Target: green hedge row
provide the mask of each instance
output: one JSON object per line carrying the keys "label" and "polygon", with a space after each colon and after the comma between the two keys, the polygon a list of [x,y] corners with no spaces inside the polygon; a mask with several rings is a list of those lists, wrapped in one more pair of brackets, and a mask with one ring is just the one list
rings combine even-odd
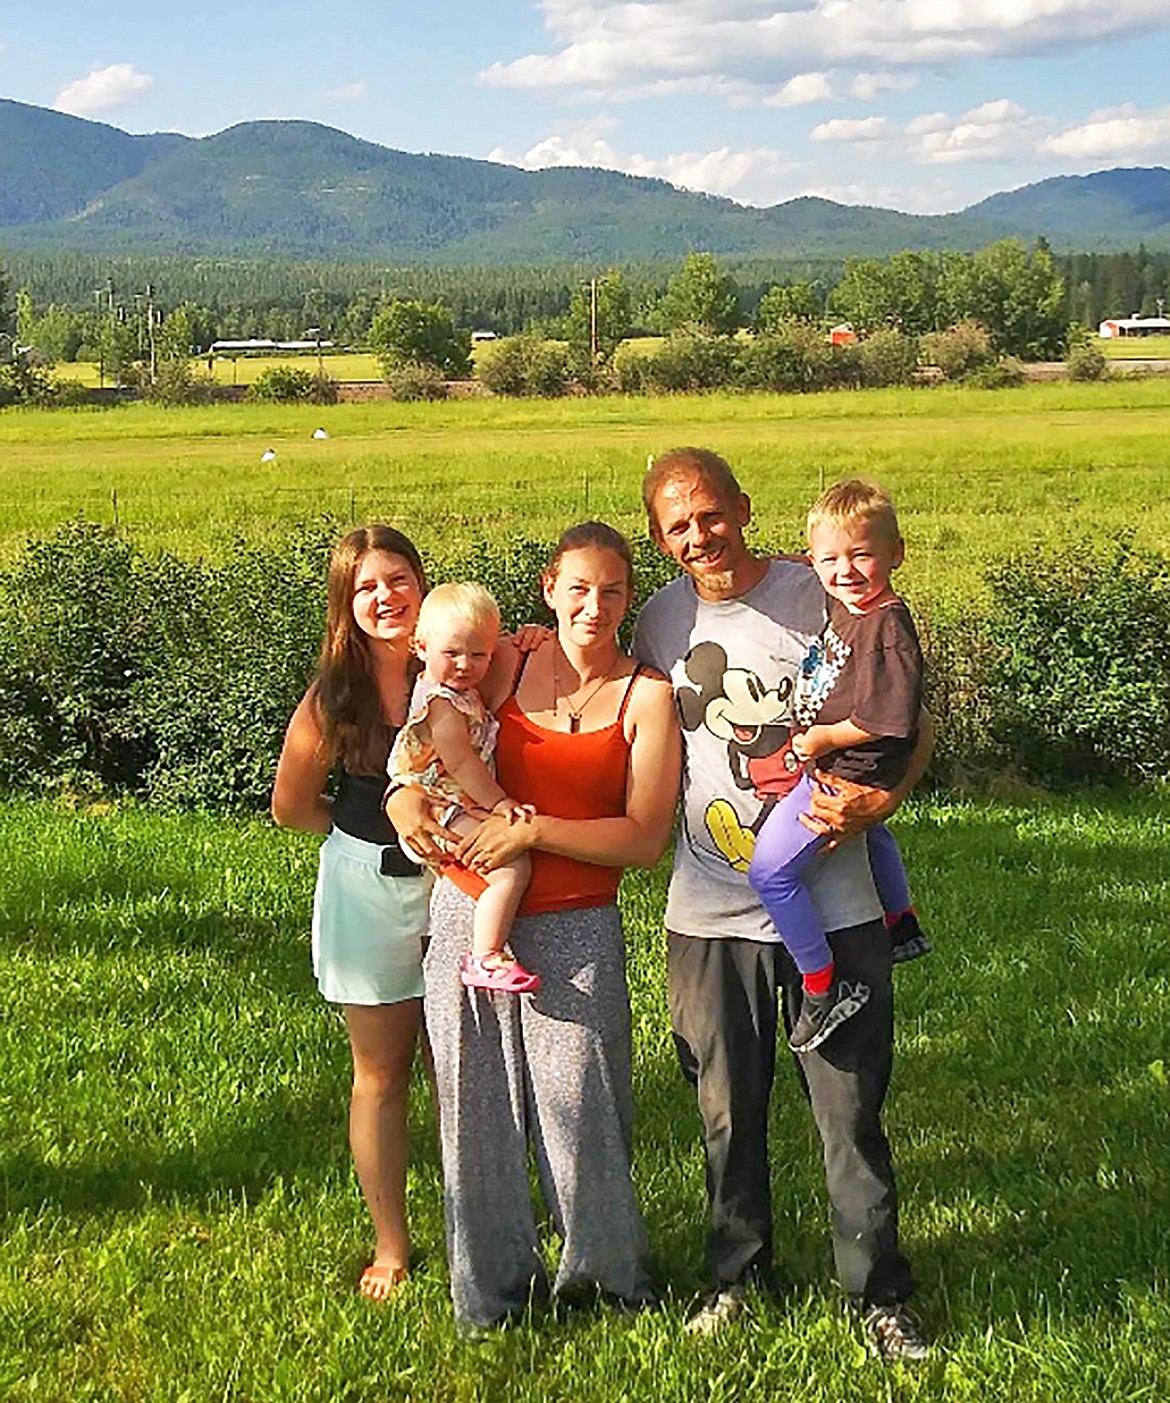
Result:
{"label": "green hedge row", "polygon": [[[325,561],[341,527],[326,520],[264,547],[242,546],[222,565],[146,554],[105,528],[76,523],[30,545],[0,579],[0,788],[137,795],[152,801],[214,807],[265,807],[285,724],[312,671],[323,621]],[[1119,540],[1006,561],[990,575],[990,602],[984,612],[919,613],[928,662],[928,700],[941,734],[933,772],[938,783],[980,786],[1005,773],[1056,787],[1088,781],[1170,781],[1170,562]],[[494,592],[509,623],[546,618],[537,583],[549,542],[514,539],[468,542],[427,563],[433,578],[479,578]],[[671,576],[670,564],[644,539],[637,546],[638,602]]]}

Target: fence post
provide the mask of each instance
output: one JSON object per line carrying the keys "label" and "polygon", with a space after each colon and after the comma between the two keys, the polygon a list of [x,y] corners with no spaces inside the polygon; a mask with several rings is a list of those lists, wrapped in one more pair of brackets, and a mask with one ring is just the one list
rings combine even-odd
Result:
{"label": "fence post", "polygon": [[111,490],[111,496],[113,523],[114,528],[117,529],[119,525],[118,495],[116,487]]}
{"label": "fence post", "polygon": [[349,488],[349,525],[354,525],[356,521],[355,508],[355,488],[352,482]]}

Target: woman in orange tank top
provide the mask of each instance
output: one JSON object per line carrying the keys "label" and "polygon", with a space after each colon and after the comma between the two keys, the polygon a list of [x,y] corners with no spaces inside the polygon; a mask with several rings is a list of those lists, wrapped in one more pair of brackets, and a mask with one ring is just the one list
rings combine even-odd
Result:
{"label": "woman in orange tank top", "polygon": [[[630,599],[632,579],[629,545],[613,528],[593,522],[566,531],[541,579],[545,598],[556,617],[556,638],[522,659],[503,651],[482,691],[498,714],[497,779],[510,796],[537,811],[526,823],[489,820],[456,853],[470,870],[491,870],[521,852],[531,852],[533,874],[510,939],[518,959],[542,978],[540,992],[518,999],[467,989],[458,980],[459,960],[469,947],[473,904],[466,875],[440,881],[433,900],[426,968],[426,1016],[439,1096],[451,1288],[457,1320],[466,1327],[501,1323],[548,1291],[528,1184],[528,1144],[533,1148],[544,1198],[564,1245],[553,1293],[602,1292],[635,1305],[653,1299],[646,1236],[630,1178],[631,1029],[617,888],[624,866],[654,865],[669,840],[680,770],[680,745],[671,691],[666,679],[638,668],[617,642],[617,631]],[[388,809],[400,832],[417,851],[439,859],[453,844],[412,792],[398,791]]]}

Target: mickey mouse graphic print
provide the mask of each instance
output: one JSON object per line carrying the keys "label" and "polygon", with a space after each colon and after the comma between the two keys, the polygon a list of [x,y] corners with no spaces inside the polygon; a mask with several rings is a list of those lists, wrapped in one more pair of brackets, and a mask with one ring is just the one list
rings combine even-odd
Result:
{"label": "mickey mouse graphic print", "polygon": [[[779,936],[748,883],[747,873],[759,828],[778,801],[795,785],[801,769],[791,747],[798,682],[804,666],[821,646],[826,623],[826,597],[814,573],[804,564],[772,560],[762,581],[739,598],[714,602],[701,599],[685,576],[658,591],[641,611],[634,641],[634,655],[671,677],[684,738],[681,832],[676,847],[665,925],[674,932],[708,938],[738,937],[776,944]],[[839,929],[881,916],[863,844],[852,840],[827,856],[807,884],[827,930]]]}

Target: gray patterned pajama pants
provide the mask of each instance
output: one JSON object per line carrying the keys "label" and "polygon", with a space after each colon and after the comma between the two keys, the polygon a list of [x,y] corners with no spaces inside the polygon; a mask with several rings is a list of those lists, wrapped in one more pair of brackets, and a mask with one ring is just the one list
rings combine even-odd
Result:
{"label": "gray patterned pajama pants", "polygon": [[510,939],[515,955],[543,981],[539,993],[521,996],[468,989],[459,982],[459,961],[471,945],[473,901],[448,881],[441,881],[432,899],[429,947],[424,965],[426,1022],[435,1064],[440,1109],[447,1247],[455,1315],[459,1321],[478,1326],[499,1322],[548,1292],[528,1179],[528,1145],[532,1146],[544,1199],[564,1246],[553,1289],[557,1294],[596,1288],[633,1304],[653,1300],[646,1233],[630,1178],[631,1026],[620,915],[614,906],[519,917]]}

